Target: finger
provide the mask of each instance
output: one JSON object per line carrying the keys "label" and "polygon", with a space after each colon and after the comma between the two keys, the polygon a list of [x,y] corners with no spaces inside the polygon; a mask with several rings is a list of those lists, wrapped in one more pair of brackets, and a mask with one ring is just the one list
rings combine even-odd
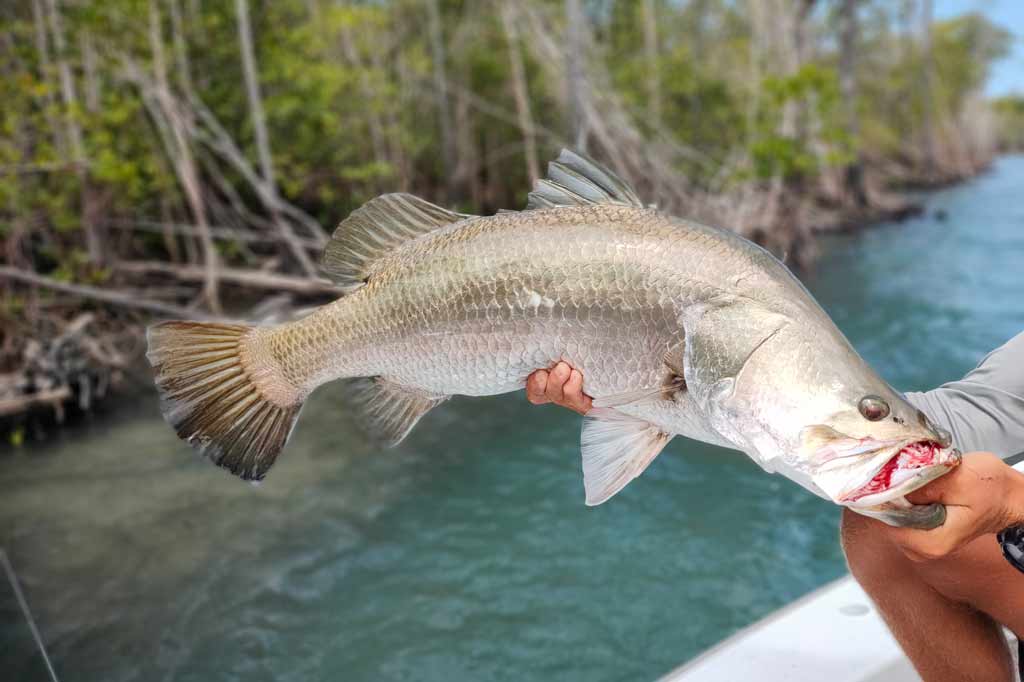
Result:
{"label": "finger", "polygon": [[533,404],[538,405],[550,402],[545,394],[549,374],[547,370],[537,370],[528,377],[526,388],[527,399]]}
{"label": "finger", "polygon": [[964,502],[963,485],[969,484],[965,477],[970,469],[970,464],[962,464],[919,489],[907,494],[907,500],[917,505],[936,503],[951,505]]}
{"label": "finger", "polygon": [[566,401],[566,406],[584,415],[589,411],[592,402],[590,398],[583,393],[583,378],[582,373],[577,370],[573,369],[564,387],[564,393]]}
{"label": "finger", "polygon": [[550,372],[547,383],[545,393],[548,399],[553,402],[560,405],[564,404],[564,386],[570,375],[571,369],[567,363],[563,362],[559,362]]}

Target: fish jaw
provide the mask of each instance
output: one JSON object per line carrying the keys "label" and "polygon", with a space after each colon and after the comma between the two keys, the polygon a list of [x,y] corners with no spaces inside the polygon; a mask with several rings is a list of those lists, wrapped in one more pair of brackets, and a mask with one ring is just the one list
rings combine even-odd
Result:
{"label": "fish jaw", "polygon": [[856,509],[869,509],[900,499],[947,473],[960,464],[962,457],[956,448],[943,448],[938,442],[925,440],[908,443],[891,453],[887,452],[880,466],[870,469],[870,476],[857,482],[839,495],[836,500],[840,504]]}

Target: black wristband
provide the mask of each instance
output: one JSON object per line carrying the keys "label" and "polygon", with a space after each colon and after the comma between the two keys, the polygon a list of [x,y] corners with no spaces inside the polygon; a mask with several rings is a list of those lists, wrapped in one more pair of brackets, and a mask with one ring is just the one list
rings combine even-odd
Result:
{"label": "black wristband", "polygon": [[1009,563],[1024,574],[1024,526],[1011,526],[1000,531],[997,535],[997,539],[1002,549],[1003,554]]}

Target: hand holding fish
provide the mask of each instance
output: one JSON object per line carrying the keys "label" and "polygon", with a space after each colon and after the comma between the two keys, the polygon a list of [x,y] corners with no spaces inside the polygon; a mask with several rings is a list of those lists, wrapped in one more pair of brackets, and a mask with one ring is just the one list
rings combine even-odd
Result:
{"label": "hand holding fish", "polygon": [[550,403],[570,409],[584,416],[592,407],[592,398],[583,393],[583,376],[579,371],[572,368],[565,362],[559,362],[550,370],[538,370],[529,376],[526,386],[527,399],[533,404],[538,405]]}
{"label": "hand holding fish", "polygon": [[938,503],[946,506],[946,519],[943,525],[928,531],[884,526],[884,530],[898,547],[913,561],[931,561],[951,555],[979,537],[996,533],[1008,527],[1024,523],[1024,475],[1012,468],[994,454],[985,452],[973,452],[965,455],[962,464],[947,475],[908,495],[908,500],[919,505]]}

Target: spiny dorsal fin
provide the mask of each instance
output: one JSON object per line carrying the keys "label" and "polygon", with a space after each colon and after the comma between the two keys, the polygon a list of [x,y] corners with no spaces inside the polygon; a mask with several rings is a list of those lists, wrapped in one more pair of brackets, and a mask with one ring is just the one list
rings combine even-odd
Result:
{"label": "spiny dorsal fin", "polygon": [[354,212],[338,226],[324,252],[321,265],[326,274],[344,290],[351,291],[361,287],[372,273],[373,263],[400,245],[431,231],[473,217],[450,211],[408,194],[395,193],[380,196],[368,202]]}
{"label": "spiny dorsal fin", "polygon": [[537,181],[528,199],[527,210],[546,208],[604,203],[644,208],[643,204],[630,187],[612,172],[593,161],[564,148],[556,160],[548,164],[548,178]]}
{"label": "spiny dorsal fin", "polygon": [[385,441],[388,445],[393,446],[401,442],[424,414],[446,400],[451,396],[428,393],[421,390],[400,385],[383,377],[374,377],[355,380],[356,392],[362,401],[360,407],[373,435]]}
{"label": "spiny dorsal fin", "polygon": [[613,496],[632,480],[640,475],[673,437],[647,421],[611,409],[595,408],[588,412],[583,424],[581,443],[586,505],[591,506],[599,505]]}

